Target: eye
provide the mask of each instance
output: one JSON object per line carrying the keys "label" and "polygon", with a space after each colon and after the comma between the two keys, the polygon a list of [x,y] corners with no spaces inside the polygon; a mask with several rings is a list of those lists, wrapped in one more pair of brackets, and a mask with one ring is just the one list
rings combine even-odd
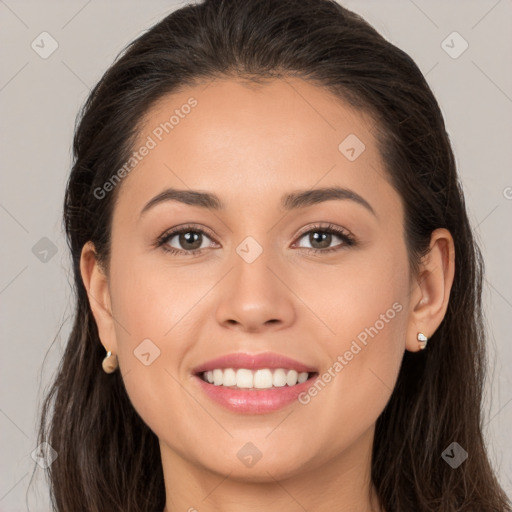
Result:
{"label": "eye", "polygon": [[185,226],[180,228],[173,228],[162,235],[157,240],[156,245],[166,251],[172,254],[177,254],[194,255],[202,252],[202,250],[211,246],[210,238],[203,229],[192,226]]}
{"label": "eye", "polygon": [[[155,245],[162,248],[166,252],[177,255],[193,256],[212,246],[212,237],[206,233],[204,229],[190,225],[175,228],[167,231],[158,238]],[[303,248],[310,252],[317,253],[324,253],[332,252],[356,245],[355,239],[351,233],[342,228],[330,224],[326,226],[317,225],[300,235],[299,241],[304,239],[310,246],[303,246],[299,245],[299,248]],[[333,247],[330,245],[338,240],[338,243]]]}
{"label": "eye", "polygon": [[[300,236],[299,240],[305,239],[309,246],[301,246],[312,252],[319,253],[323,253],[336,251],[355,245],[355,239],[348,231],[342,228],[330,224],[326,226],[317,225]],[[333,247],[330,245],[338,239],[338,244]]]}

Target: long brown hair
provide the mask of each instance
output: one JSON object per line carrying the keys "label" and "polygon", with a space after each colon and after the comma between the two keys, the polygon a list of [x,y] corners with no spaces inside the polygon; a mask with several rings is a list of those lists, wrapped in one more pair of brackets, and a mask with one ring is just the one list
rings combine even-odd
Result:
{"label": "long brown hair", "polygon": [[[54,382],[42,405],[39,442],[47,441],[59,455],[48,470],[53,507],[58,511],[123,512],[162,511],[166,501],[158,439],[133,409],[119,372],[106,376],[100,365],[105,356],[80,273],[80,253],[85,242],[93,241],[99,258],[108,267],[112,211],[121,185],[101,199],[95,192],[129,159],[141,120],[157,100],[187,85],[218,77],[257,80],[296,76],[315,83],[372,116],[378,128],[378,142],[391,182],[401,196],[405,211],[405,234],[412,271],[428,248],[432,230],[443,227],[451,232],[455,240],[456,269],[448,310],[442,323],[429,342],[427,350],[417,354],[405,353],[394,393],[377,422],[372,457],[372,479],[386,512],[506,511],[512,508],[489,463],[482,433],[482,393],[486,364],[481,302],[483,264],[468,219],[450,142],[438,103],[418,67],[408,55],[379,35],[365,20],[331,0],[208,0],[176,10],[128,45],[91,92],[79,115],[73,143],[74,159],[64,200],[64,221],[73,264],[76,307],[73,327]],[[440,455],[454,441],[468,452],[470,457],[454,470]]]}

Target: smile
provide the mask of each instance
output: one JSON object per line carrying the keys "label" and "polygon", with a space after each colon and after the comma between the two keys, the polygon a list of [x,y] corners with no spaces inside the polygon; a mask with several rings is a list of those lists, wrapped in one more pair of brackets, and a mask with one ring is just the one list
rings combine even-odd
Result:
{"label": "smile", "polygon": [[304,383],[311,375],[307,372],[302,372],[298,373],[296,370],[279,368],[275,369],[265,368],[254,370],[243,368],[238,369],[228,368],[226,369],[216,369],[207,371],[200,374],[204,381],[214,385],[228,387],[234,389],[263,389],[278,388],[286,386],[293,386]]}

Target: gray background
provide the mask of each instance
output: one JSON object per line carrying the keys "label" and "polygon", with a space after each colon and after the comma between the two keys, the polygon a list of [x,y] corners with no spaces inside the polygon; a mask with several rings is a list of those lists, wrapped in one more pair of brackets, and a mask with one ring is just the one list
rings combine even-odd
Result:
{"label": "gray background", "polygon": [[[44,470],[35,464],[30,455],[36,447],[36,431],[40,401],[58,363],[70,329],[72,295],[69,287],[70,265],[60,219],[64,188],[71,161],[71,145],[75,116],[86,95],[126,44],[180,4],[172,1],[53,1],[0,0],[0,41],[2,63],[0,72],[1,148],[0,224],[2,240],[0,276],[1,337],[0,454],[0,511],[48,510]],[[440,103],[454,147],[472,221],[481,243],[487,266],[485,298],[489,328],[490,379],[486,395],[486,438],[503,487],[512,495],[512,357],[511,328],[512,304],[511,237],[512,199],[512,59],[512,4],[510,0],[448,1],[407,0],[391,1],[352,0],[341,3],[362,15],[387,38],[411,55],[425,74]],[[44,60],[30,45],[45,30],[59,43],[56,51]],[[462,49],[462,40],[448,36],[456,30],[470,46],[457,59],[449,55]],[[27,489],[35,466],[34,480],[27,495]],[[56,253],[43,251],[54,246]]]}

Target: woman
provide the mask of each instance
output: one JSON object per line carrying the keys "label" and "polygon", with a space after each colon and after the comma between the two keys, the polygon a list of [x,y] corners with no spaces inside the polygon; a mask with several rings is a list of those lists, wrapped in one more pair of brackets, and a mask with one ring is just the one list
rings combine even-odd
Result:
{"label": "woman", "polygon": [[355,14],[328,0],[209,0],[177,10],[134,41],[94,88],[85,105],[74,138],[74,163],[66,191],[64,218],[73,261],[76,291],[76,319],[56,380],[44,404],[40,436],[59,454],[49,470],[54,506],[58,511],[246,511],[250,510],[423,511],[506,511],[511,507],[490,466],[480,426],[485,343],[481,313],[482,262],[469,225],[450,143],[437,102],[415,63]]}

